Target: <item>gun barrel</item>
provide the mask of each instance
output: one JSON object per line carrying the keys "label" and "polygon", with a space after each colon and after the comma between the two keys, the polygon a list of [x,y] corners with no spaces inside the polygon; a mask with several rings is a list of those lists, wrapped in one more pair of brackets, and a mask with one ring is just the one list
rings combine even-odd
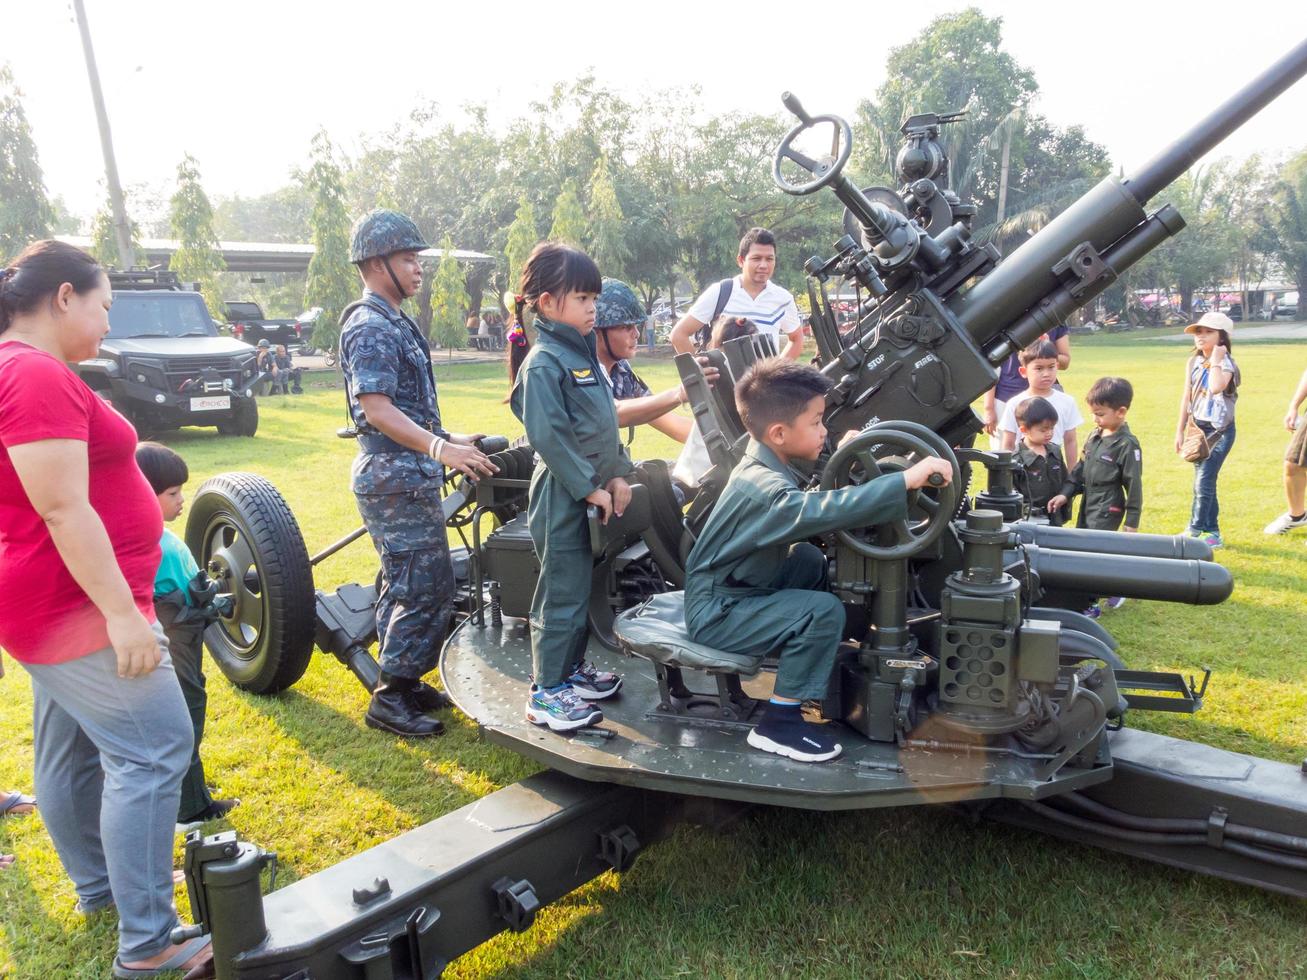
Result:
{"label": "gun barrel", "polygon": [[1236,129],[1294,84],[1307,72],[1307,40],[1304,40],[1187,132],[1156,155],[1125,181],[1125,185],[1140,204],[1144,204],[1185,172]]}
{"label": "gun barrel", "polygon": [[1187,535],[1166,535],[1116,532],[1018,522],[1009,526],[1020,542],[1054,550],[1075,551],[1097,554],[1177,560],[1193,560],[1210,561],[1213,556],[1212,548],[1201,540]]}
{"label": "gun barrel", "polygon": [[1165,558],[1131,557],[1039,548],[1036,544],[1026,548],[1033,570],[1045,587],[1100,596],[1106,595],[1204,605],[1220,604],[1233,592],[1233,578],[1226,568],[1214,562]]}

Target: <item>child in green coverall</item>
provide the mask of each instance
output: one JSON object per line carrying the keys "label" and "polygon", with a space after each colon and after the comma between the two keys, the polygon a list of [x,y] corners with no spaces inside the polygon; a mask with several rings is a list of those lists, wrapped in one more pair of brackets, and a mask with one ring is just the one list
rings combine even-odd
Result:
{"label": "child in green coverall", "polygon": [[[1070,473],[1060,495],[1052,500],[1048,506],[1063,506],[1077,495],[1083,495],[1076,526],[1091,529],[1133,532],[1138,530],[1142,508],[1142,456],[1140,442],[1131,432],[1125,420],[1133,399],[1133,386],[1124,378],[1104,377],[1093,383],[1086,397],[1096,428],[1085,444],[1083,456]],[[1107,598],[1107,609],[1118,609],[1126,602],[1123,597]],[[1101,613],[1096,603],[1084,612],[1094,619]]]}
{"label": "child in green coverall", "polygon": [[[168,638],[170,655],[192,721],[194,740],[190,767],[183,778],[178,823],[188,829],[206,821],[223,817],[241,801],[234,799],[213,799],[207,785],[199,748],[204,729],[207,699],[203,669],[203,617],[186,615],[187,607],[194,607],[195,599],[188,587],[200,571],[190,551],[181,539],[165,527],[161,541],[162,557],[155,581],[154,598],[156,612]],[[181,515],[184,504],[182,488],[189,478],[188,466],[179,454],[158,443],[144,442],[137,445],[136,463],[158,497],[164,522],[172,522]]]}
{"label": "child in green coverall", "polygon": [[611,514],[622,516],[632,492],[625,478],[634,469],[620,441],[613,396],[600,367],[593,335],[596,299],[602,288],[600,272],[588,255],[568,246],[553,242],[537,245],[524,267],[516,311],[519,324],[528,302],[537,315],[538,340],[514,375],[510,400],[513,413],[524,423],[529,442],[543,463],[534,472],[529,492],[528,525],[540,564],[530,619],[534,678],[525,708],[528,721],[563,732],[598,723],[604,715],[591,702],[616,694],[622,682],[616,674],[599,671],[584,658],[588,637],[587,613],[594,565],[588,535],[587,505],[595,505],[604,524]]}
{"label": "child in green coverall", "polygon": [[750,746],[806,763],[834,759],[842,750],[826,726],[807,722],[801,715],[801,701],[825,696],[846,622],[841,601],[828,590],[826,556],[805,539],[845,527],[875,525],[907,517],[907,490],[922,488],[933,473],[950,481],[953,467],[943,459],[927,457],[901,473],[888,474],[864,484],[830,491],[801,491],[789,467],[792,460],[815,460],[827,442],[823,418],[830,382],[819,371],[783,358],[760,361],[736,386],[736,401],[751,438],[742,461],[737,465],[688,557],[685,594],[686,626],[693,640],[718,649],[744,653],[780,651],[774,691],[762,719],[746,738]]}

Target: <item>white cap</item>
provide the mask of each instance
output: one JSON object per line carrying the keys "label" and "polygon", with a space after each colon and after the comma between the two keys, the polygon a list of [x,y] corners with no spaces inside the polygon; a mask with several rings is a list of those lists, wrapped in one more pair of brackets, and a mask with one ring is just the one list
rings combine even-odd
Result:
{"label": "white cap", "polygon": [[1232,336],[1234,329],[1234,323],[1229,316],[1223,313],[1212,311],[1204,314],[1197,322],[1186,327],[1184,333],[1194,334],[1198,328],[1205,328],[1215,330],[1224,330],[1228,336]]}

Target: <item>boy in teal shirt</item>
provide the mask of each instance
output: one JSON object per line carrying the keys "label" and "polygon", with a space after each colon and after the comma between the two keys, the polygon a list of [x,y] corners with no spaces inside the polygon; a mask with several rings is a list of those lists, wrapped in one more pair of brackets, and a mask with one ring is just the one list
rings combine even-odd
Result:
{"label": "boy in teal shirt", "polygon": [[[162,556],[154,587],[155,610],[168,638],[171,658],[193,724],[194,744],[190,767],[183,779],[178,824],[188,828],[223,817],[241,801],[212,798],[198,751],[204,728],[207,699],[204,674],[202,637],[204,629],[217,616],[213,610],[213,589],[184,542],[165,526],[161,542]],[[159,443],[145,442],[137,445],[136,462],[158,498],[164,522],[174,521],[181,515],[184,504],[182,488],[189,477],[187,464],[177,453]]]}
{"label": "boy in teal shirt", "polygon": [[930,456],[901,473],[891,473],[861,485],[829,491],[803,491],[790,470],[792,460],[816,460],[827,442],[823,418],[830,381],[817,370],[780,357],[759,362],[736,386],[736,401],[751,439],[689,555],[684,602],[687,628],[693,640],[718,649],[743,653],[780,652],[774,690],[762,719],[747,738],[750,746],[806,763],[834,759],[842,750],[826,726],[809,723],[801,715],[801,702],[824,697],[845,627],[845,612],[839,599],[828,590],[826,557],[805,539],[846,527],[875,525],[907,517],[907,490],[922,488],[933,473],[951,480],[951,464]]}

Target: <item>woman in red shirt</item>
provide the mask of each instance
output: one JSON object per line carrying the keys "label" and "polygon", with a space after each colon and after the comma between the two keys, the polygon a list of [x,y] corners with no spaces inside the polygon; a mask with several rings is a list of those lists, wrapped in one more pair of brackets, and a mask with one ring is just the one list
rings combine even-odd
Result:
{"label": "woman in red shirt", "polygon": [[180,784],[191,754],[192,729],[152,603],[153,580],[160,558],[161,517],[153,492],[135,464],[136,433],[130,424],[74,374],[65,363],[94,357],[109,328],[110,283],[92,257],[62,242],[35,242],[0,273],[0,646],[27,670],[33,681],[35,784],[46,825],[85,912],[117,904],[120,922],[114,976],[147,976],[170,969],[198,967],[211,957],[206,938],[174,949],[168,936],[178,922],[173,906],[172,851]]}

